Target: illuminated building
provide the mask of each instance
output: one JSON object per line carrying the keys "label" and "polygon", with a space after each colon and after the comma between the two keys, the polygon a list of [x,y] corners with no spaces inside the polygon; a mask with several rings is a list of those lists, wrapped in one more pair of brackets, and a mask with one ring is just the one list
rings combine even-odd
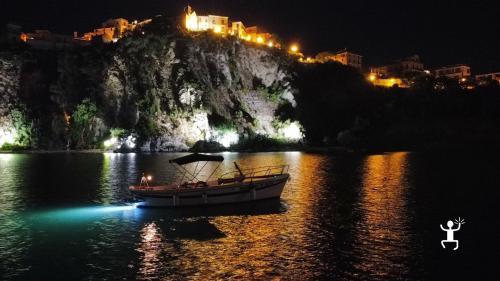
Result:
{"label": "illuminated building", "polygon": [[113,27],[115,33],[113,37],[116,38],[121,38],[126,31],[133,28],[129,27],[129,23],[128,20],[122,18],[118,18],[116,19],[109,19],[102,24],[103,29],[104,28],[109,28]]}
{"label": "illuminated building", "polygon": [[414,55],[403,59],[397,60],[393,63],[386,65],[371,68],[371,73],[375,73],[378,75],[386,77],[393,76],[397,76],[399,77],[424,73],[424,66],[420,59],[419,55]]}
{"label": "illuminated building", "polygon": [[338,62],[342,64],[351,66],[359,70],[362,68],[362,57],[361,55],[350,52],[345,49],[344,50],[334,53],[326,52],[322,52],[316,55],[315,61],[321,63],[329,62],[330,61],[334,61]]}
{"label": "illuminated building", "polygon": [[263,43],[264,39],[266,41],[272,38],[271,34],[264,32],[260,31],[258,27],[256,26],[252,26],[245,29],[247,35],[249,35],[252,37],[252,41],[257,42],[258,38],[260,38],[262,39],[261,43]]}
{"label": "illuminated building", "polygon": [[198,29],[198,19],[195,11],[192,11],[191,7],[188,5],[186,9],[185,22],[185,28],[189,31],[197,31]]}
{"label": "illuminated building", "polygon": [[198,16],[194,10],[188,5],[186,10],[185,21],[185,28],[189,31],[193,32],[202,31],[206,31],[211,30],[216,33],[219,33],[224,35],[229,33],[228,24],[228,17],[224,16],[211,15],[203,16]]}
{"label": "illuminated building", "polygon": [[454,65],[435,69],[434,72],[436,77],[445,77],[458,80],[463,78],[467,78],[471,76],[471,71],[469,66],[461,64],[457,64],[459,65]]}
{"label": "illuminated building", "polygon": [[112,42],[115,37],[115,28],[113,27],[105,27],[101,28],[95,29],[91,32],[83,33],[85,34],[81,37],[75,37],[75,39],[80,40],[86,41],[90,41],[95,37],[101,37],[101,38],[104,43],[108,43]]}
{"label": "illuminated building", "polygon": [[369,82],[376,86],[385,87],[394,87],[407,88],[409,87],[407,83],[403,79],[396,77],[384,77],[379,75],[375,73],[370,73],[367,78]]}
{"label": "illuminated building", "polygon": [[257,26],[245,27],[241,21],[234,21],[229,26],[229,17],[225,16],[209,15],[205,16],[197,15],[195,11],[188,5],[185,11],[185,19],[184,23],[186,30],[191,32],[212,31],[217,34],[226,35],[228,34],[239,38],[243,40],[259,44],[266,45],[269,47],[275,47],[279,48],[280,44],[274,40],[272,35],[266,32],[260,31]]}
{"label": "illuminated building", "polygon": [[80,45],[85,45],[80,42],[72,37],[72,36],[53,33],[47,30],[35,30],[34,32],[22,33],[18,36],[19,40],[23,41],[33,48],[37,49],[48,50],[57,50],[71,48]]}
{"label": "illuminated building", "polygon": [[100,37],[104,43],[108,43],[115,42],[124,36],[128,32],[132,31],[139,27],[149,24],[152,20],[148,19],[138,22],[137,20],[130,22],[128,20],[121,18],[115,19],[109,19],[103,23],[101,28],[94,29],[92,32],[83,33],[85,34],[79,38],[78,35],[75,31],[74,39],[84,41],[91,41],[95,37]]}
{"label": "illuminated building", "polygon": [[481,74],[475,75],[475,79],[480,82],[478,83],[484,82],[490,80],[495,80],[499,82],[500,84],[500,72],[497,72],[493,73]]}
{"label": "illuminated building", "polygon": [[241,21],[236,21],[238,22],[232,22],[231,29],[231,33],[233,36],[237,36],[239,38],[246,38],[247,36],[246,32],[245,27]]}

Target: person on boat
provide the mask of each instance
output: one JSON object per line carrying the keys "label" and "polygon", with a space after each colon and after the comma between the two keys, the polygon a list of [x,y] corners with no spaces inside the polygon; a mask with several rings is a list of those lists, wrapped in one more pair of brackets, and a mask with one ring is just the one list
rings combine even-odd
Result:
{"label": "person on boat", "polygon": [[141,179],[140,186],[143,186],[143,184],[147,187],[149,187],[147,177],[146,177],[144,172],[143,171]]}

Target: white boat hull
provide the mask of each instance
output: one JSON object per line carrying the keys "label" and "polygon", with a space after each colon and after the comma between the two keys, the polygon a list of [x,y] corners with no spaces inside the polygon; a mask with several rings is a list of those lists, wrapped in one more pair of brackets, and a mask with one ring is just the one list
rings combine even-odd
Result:
{"label": "white boat hull", "polygon": [[246,182],[215,187],[184,190],[173,190],[162,192],[146,192],[137,191],[133,192],[134,196],[140,201],[136,206],[143,207],[170,207],[193,206],[223,204],[246,202],[274,198],[280,197],[289,176],[288,174],[283,174],[256,182]]}

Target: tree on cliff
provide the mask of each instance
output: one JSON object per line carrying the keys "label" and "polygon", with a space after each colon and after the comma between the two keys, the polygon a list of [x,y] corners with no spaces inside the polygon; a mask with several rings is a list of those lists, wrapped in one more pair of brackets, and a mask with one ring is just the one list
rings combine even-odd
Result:
{"label": "tree on cliff", "polygon": [[294,80],[294,86],[298,91],[296,98],[298,104],[297,117],[306,129],[306,139],[312,144],[333,143],[337,137],[338,133],[352,126],[356,116],[365,114],[365,108],[370,106],[370,89],[361,75],[353,68],[334,62],[333,63],[315,64],[311,65],[307,64],[296,65],[296,77]]}

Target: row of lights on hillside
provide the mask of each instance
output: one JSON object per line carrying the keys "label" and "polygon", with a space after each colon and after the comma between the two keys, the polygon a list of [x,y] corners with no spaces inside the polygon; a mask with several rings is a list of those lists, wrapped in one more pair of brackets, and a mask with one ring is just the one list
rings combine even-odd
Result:
{"label": "row of lights on hillside", "polygon": [[[258,36],[256,39],[256,43],[260,44],[264,44],[271,48],[275,46],[279,48],[279,44],[276,44],[271,40],[266,43],[264,38],[262,36]],[[300,54],[299,52],[299,48],[298,44],[294,43],[290,45],[289,49],[289,53],[292,54]],[[247,41],[252,41],[252,36],[250,35],[245,35],[247,36],[239,37]],[[218,34],[222,32],[221,28],[217,25],[214,29],[214,33]],[[235,35],[231,32],[230,33],[231,35]]]}
{"label": "row of lights on hillside", "polygon": [[[258,44],[264,44],[271,48],[274,47],[280,47],[279,44],[275,44],[272,40],[269,40],[267,43],[265,40],[262,36],[258,36],[255,41]],[[248,35],[244,36],[240,36],[241,39],[248,41],[252,41],[252,35]],[[214,30],[215,33],[219,33],[221,31]],[[234,35],[233,31],[228,34],[233,35]]]}
{"label": "row of lights on hillside", "polygon": [[[256,39],[256,43],[259,44],[264,44],[271,48],[274,47],[280,48],[279,44],[274,44],[273,40],[272,42],[271,40],[266,43],[263,37],[259,36]],[[297,55],[301,55],[300,52],[298,44],[294,43],[290,45],[288,51],[290,54]],[[252,39],[251,35],[247,35],[247,37],[242,38],[245,39],[247,41],[251,41]]]}
{"label": "row of lights on hillside", "polygon": [[[255,39],[257,44],[264,44],[271,48],[275,46],[279,48],[279,44],[276,44],[271,40],[266,43],[264,38],[261,36],[259,36]],[[290,54],[300,55],[298,44],[294,43],[292,44],[291,44],[288,50]],[[239,37],[247,41],[252,41],[252,36],[250,35],[245,35],[247,36]],[[221,33],[221,28],[216,26],[214,30],[215,33]],[[235,34],[231,33],[229,34],[233,35]]]}

